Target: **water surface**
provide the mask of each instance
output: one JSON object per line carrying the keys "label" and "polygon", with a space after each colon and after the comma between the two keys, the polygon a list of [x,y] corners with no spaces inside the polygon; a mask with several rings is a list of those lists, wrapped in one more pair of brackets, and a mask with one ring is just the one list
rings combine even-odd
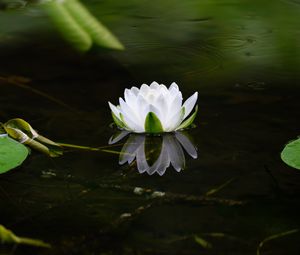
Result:
{"label": "water surface", "polygon": [[[54,245],[52,250],[40,250],[24,247],[12,251],[10,246],[1,248],[1,254],[139,254],[255,254],[259,243],[270,236],[299,228],[300,174],[280,161],[280,152],[288,141],[298,136],[300,115],[299,88],[300,35],[299,24],[300,5],[298,1],[281,0],[267,2],[257,1],[133,1],[84,1],[94,14],[114,32],[126,46],[125,52],[110,52],[95,48],[87,54],[77,54],[64,42],[46,16],[36,7],[1,12],[0,47],[0,69],[1,79],[0,112],[1,122],[17,116],[26,119],[41,133],[59,142],[98,147],[108,145],[109,140],[116,130],[110,127],[111,119],[107,101],[117,102],[125,88],[155,81],[168,85],[174,81],[179,84],[186,98],[197,90],[199,94],[199,114],[195,124],[197,128],[185,131],[197,148],[197,160],[185,153],[186,167],[179,172],[170,167],[163,176],[138,172],[135,164],[119,164],[119,156],[115,154],[80,150],[68,150],[63,157],[53,159],[34,151],[21,167],[0,177],[0,209],[1,223],[20,235],[42,239]],[[266,242],[260,254],[299,254],[299,232]],[[195,234],[212,244],[211,249],[205,249],[194,241]],[[113,149],[120,152],[127,139],[123,139]],[[165,197],[153,197],[154,191],[165,192]],[[46,93],[48,97],[37,94],[32,88]],[[15,85],[20,83],[29,86],[25,88]],[[137,192],[136,187],[142,187],[143,193]]]}

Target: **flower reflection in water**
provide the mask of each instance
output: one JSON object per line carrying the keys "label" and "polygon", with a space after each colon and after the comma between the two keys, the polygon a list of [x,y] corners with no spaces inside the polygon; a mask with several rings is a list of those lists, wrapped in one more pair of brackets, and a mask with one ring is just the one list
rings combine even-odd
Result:
{"label": "flower reflection in water", "polygon": [[172,165],[174,169],[178,172],[185,168],[185,158],[184,149],[188,155],[195,159],[197,158],[197,152],[196,148],[187,136],[181,132],[169,133],[158,136],[149,136],[142,134],[129,134],[129,132],[123,131],[110,138],[109,144],[114,144],[118,142],[128,135],[129,135],[123,147],[119,157],[119,164],[122,165],[126,163],[131,164],[135,161],[137,168],[140,173],[147,172],[150,176],[156,172],[161,176],[165,173],[166,169]]}

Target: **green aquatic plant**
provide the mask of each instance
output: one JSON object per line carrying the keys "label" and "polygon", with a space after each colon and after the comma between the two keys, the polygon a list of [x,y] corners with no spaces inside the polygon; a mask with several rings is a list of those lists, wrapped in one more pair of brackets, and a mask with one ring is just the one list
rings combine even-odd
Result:
{"label": "green aquatic plant", "polygon": [[60,145],[41,135],[37,131],[33,129],[29,123],[24,120],[19,118],[15,118],[10,120],[3,124],[2,123],[3,128],[9,136],[22,144],[28,145],[30,147],[52,157],[54,157],[62,155],[62,150],[60,149]]}
{"label": "green aquatic plant", "polygon": [[91,14],[89,10],[78,0],[43,0],[42,3],[43,8],[59,30],[65,39],[67,41],[76,49],[80,51],[87,51],[91,48],[93,44],[106,48],[117,50],[123,50],[124,47],[120,41],[95,17]]}
{"label": "green aquatic plant", "polygon": [[288,165],[296,169],[300,170],[300,138],[297,139],[292,141],[287,144],[281,153],[281,159]]}
{"label": "green aquatic plant", "polygon": [[27,157],[29,153],[29,151],[27,147],[11,138],[6,134],[1,134],[0,137],[0,174],[2,174],[22,164],[23,162]]}
{"label": "green aquatic plant", "polygon": [[0,174],[1,174],[13,169],[22,164],[29,154],[30,151],[29,148],[39,151],[51,157],[56,157],[64,154],[60,145],[41,135],[37,131],[33,129],[29,123],[24,120],[19,118],[15,118],[8,121],[4,123],[0,123]]}
{"label": "green aquatic plant", "polygon": [[51,248],[51,245],[42,241],[37,239],[33,239],[25,237],[20,237],[16,235],[10,230],[6,228],[2,225],[0,225],[0,243],[15,244],[20,244],[38,247],[45,248]]}

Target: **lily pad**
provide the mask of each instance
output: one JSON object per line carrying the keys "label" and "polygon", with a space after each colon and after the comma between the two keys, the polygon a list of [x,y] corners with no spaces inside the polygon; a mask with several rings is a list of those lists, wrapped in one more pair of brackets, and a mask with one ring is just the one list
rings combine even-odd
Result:
{"label": "lily pad", "polygon": [[0,174],[2,174],[21,165],[28,155],[29,153],[28,149],[22,144],[14,140],[6,135],[1,135],[0,138]]}
{"label": "lily pad", "polygon": [[300,138],[298,139],[293,141],[287,144],[281,153],[281,159],[288,165],[296,169],[300,170]]}

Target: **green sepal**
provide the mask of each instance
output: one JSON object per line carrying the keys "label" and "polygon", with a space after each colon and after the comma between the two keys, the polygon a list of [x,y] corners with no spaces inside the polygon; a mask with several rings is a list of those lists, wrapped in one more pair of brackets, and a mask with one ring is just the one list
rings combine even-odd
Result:
{"label": "green sepal", "polygon": [[127,130],[131,130],[130,126],[129,128],[128,125],[126,123],[125,119],[124,121],[124,115],[123,117],[122,113],[120,113],[120,118],[123,124],[123,129]]}
{"label": "green sepal", "polygon": [[285,147],[281,153],[281,159],[288,165],[296,169],[300,170],[300,138],[297,139],[288,143]]}
{"label": "green sepal", "polygon": [[159,119],[154,112],[149,112],[146,117],[145,122],[145,126],[144,124],[145,130],[145,132],[150,133],[161,133],[163,132],[163,128],[161,123]]}
{"label": "green sepal", "polygon": [[112,112],[112,117],[114,121],[118,128],[119,127],[121,129],[122,129],[126,126],[125,125],[112,111],[111,114]]}
{"label": "green sepal", "polygon": [[190,126],[193,122],[198,112],[198,105],[196,105],[195,110],[195,112],[186,120],[177,128],[175,129],[178,130],[184,129]]}

